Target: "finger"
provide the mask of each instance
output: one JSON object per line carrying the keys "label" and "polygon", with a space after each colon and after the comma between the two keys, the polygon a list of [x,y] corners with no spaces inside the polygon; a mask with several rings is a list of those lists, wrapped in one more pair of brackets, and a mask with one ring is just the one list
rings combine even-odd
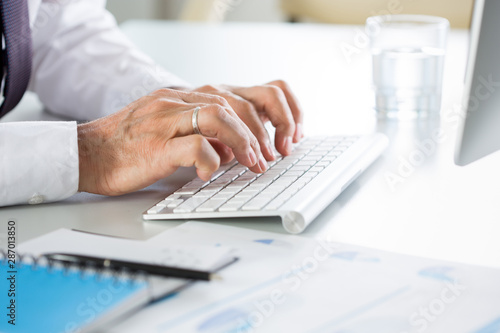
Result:
{"label": "finger", "polygon": [[[181,104],[176,106],[178,112],[174,113],[169,112],[168,107],[172,102],[168,100],[160,99],[155,100],[153,107],[159,111],[163,110],[165,112],[155,112],[149,115],[154,118],[153,123],[158,124],[162,127],[174,137],[193,135],[194,132],[193,119],[197,119],[198,126],[202,135],[207,137],[216,138],[223,143],[232,149],[237,160],[242,164],[248,167],[253,167],[258,163],[260,154],[260,147],[258,141],[252,133],[236,114],[229,105],[222,97],[216,96],[211,96],[210,99],[215,99],[224,100],[225,107],[218,104],[188,104],[183,101],[174,103]],[[197,117],[194,113],[196,107],[200,107]]]}
{"label": "finger", "polygon": [[[276,157],[270,141],[269,135],[254,105],[241,97],[228,91],[224,92],[219,92],[215,93],[225,98],[238,116],[243,121],[258,140],[264,157],[263,166],[267,165],[266,160],[275,160]],[[265,169],[261,170],[265,172]]]}
{"label": "finger", "polygon": [[227,110],[219,105],[213,105],[202,106],[198,114],[198,123],[201,133],[206,137],[216,138],[224,144],[231,148],[237,160],[244,165],[248,167],[254,167],[258,162],[258,157],[260,154],[260,147],[258,141],[248,128],[238,117],[234,112],[227,112]]}
{"label": "finger", "polygon": [[212,94],[216,92],[220,92],[225,90],[222,86],[214,85],[209,84],[195,89],[195,91],[204,93],[208,94]]}
{"label": "finger", "polygon": [[178,91],[178,95],[180,99],[187,103],[192,103],[197,104],[195,103],[208,104],[216,104],[226,108],[231,110],[231,108],[227,101],[223,97],[212,94],[205,93],[199,92],[186,92]]}
{"label": "finger", "polygon": [[295,143],[299,142],[304,136],[303,131],[303,111],[298,100],[288,84],[282,80],[274,80],[276,81],[269,82],[268,85],[273,85],[279,87],[284,93],[293,116],[296,126],[295,132],[293,137]]}
{"label": "finger", "polygon": [[284,155],[289,155],[292,150],[292,144],[295,131],[295,123],[289,106],[283,91],[275,86],[269,85],[267,86],[260,86],[248,88],[237,88],[231,91],[247,100],[252,102],[256,107],[259,112],[264,112],[269,118],[271,122],[276,129],[275,140],[275,145],[278,151]]}
{"label": "finger", "polygon": [[229,147],[218,140],[213,138],[207,138],[208,141],[219,155],[221,165],[226,164],[232,161],[235,157],[232,151]]}
{"label": "finger", "polygon": [[211,179],[211,175],[220,167],[220,159],[219,155],[206,138],[200,135],[191,135],[189,136],[172,138],[165,144],[166,154],[165,169],[171,173],[180,167],[195,167],[198,175],[202,180],[207,181]]}
{"label": "finger", "polygon": [[[268,168],[263,166],[267,164],[264,157],[262,157],[261,150],[259,143],[255,136],[245,123],[240,119],[226,99],[222,96],[213,93],[220,92],[216,86],[205,86],[199,89],[212,93],[190,92],[178,92],[180,98],[185,102],[191,105],[206,109],[213,113],[219,113],[219,117],[222,122],[215,122],[213,125],[219,124],[226,128],[222,132],[220,127],[212,126],[212,132],[208,127],[208,131],[204,131],[200,119],[201,109],[198,118],[198,123],[202,134],[208,137],[215,137],[227,145],[234,150],[234,154],[239,162],[249,167],[259,164],[261,171],[258,167],[255,172],[263,172]],[[243,136],[247,137],[242,141],[237,139]],[[248,151],[248,142],[252,151]],[[220,108],[226,112],[225,116]],[[224,126],[224,122],[231,127]],[[214,109],[213,105],[220,107]]]}
{"label": "finger", "polygon": [[[232,117],[239,123],[238,129],[245,131],[249,138],[253,139],[254,135],[252,131],[248,127],[242,120],[234,110],[231,104],[227,100],[225,95],[223,91],[212,91],[212,94],[198,93],[194,93],[187,96],[183,99],[188,103],[191,103],[191,105],[196,105],[200,107],[205,107],[211,104],[219,105],[221,107]],[[261,154],[260,147],[256,146],[252,146],[256,149],[257,159]],[[196,101],[205,101],[210,102],[207,104],[200,104]],[[205,86],[205,89],[217,89],[213,86]],[[234,97],[240,97],[236,95],[232,94]]]}

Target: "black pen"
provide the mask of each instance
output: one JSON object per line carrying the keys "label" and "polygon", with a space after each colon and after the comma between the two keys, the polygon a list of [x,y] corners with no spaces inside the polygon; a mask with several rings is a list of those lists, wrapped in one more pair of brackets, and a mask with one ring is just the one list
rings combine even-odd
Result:
{"label": "black pen", "polygon": [[114,269],[118,270],[123,269],[127,269],[133,272],[145,272],[151,275],[180,278],[195,280],[201,280],[208,281],[221,278],[217,275],[210,272],[160,265],[150,264],[105,258],[73,254],[63,253],[49,253],[41,256],[48,259],[49,262],[53,261],[77,266],[90,263],[95,268],[99,268]]}

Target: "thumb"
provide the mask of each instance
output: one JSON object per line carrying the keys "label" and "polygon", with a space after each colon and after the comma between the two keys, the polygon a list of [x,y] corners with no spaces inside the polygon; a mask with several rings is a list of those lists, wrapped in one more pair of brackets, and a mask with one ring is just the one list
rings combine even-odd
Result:
{"label": "thumb", "polygon": [[198,176],[203,180],[207,181],[210,180],[211,176],[219,167],[220,163],[220,159],[219,155],[206,138],[200,135],[190,135],[188,136],[178,137],[170,139],[165,145],[166,151],[166,161],[167,165],[165,166],[167,170],[176,169],[179,167],[189,167],[193,166],[196,168]]}

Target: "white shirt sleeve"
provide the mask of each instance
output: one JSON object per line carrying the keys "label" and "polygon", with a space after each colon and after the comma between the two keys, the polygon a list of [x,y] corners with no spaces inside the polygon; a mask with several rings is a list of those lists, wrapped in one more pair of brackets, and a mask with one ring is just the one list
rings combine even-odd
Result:
{"label": "white shirt sleeve", "polygon": [[[133,101],[160,87],[186,87],[190,85],[155,64],[152,59],[136,49],[132,43],[121,33],[112,15],[105,10],[105,0],[28,0],[33,40],[33,68],[29,89],[37,94],[44,105],[53,112],[72,119],[85,120],[98,118],[112,113]],[[76,193],[79,180],[79,166],[76,122],[24,122],[20,123],[0,123],[0,206],[56,201],[64,199]]]}
{"label": "white shirt sleeve", "polygon": [[0,206],[5,206],[17,204],[34,204],[62,200],[76,193],[78,189],[79,179],[78,168],[79,164],[76,122],[13,122],[11,123],[0,123]]}
{"label": "white shirt sleeve", "polygon": [[35,91],[45,106],[53,112],[80,120],[94,119],[113,113],[137,99],[159,88],[166,87],[188,87],[187,83],[169,73],[159,66],[148,56],[138,50],[118,28],[114,18],[105,8],[105,0],[42,0],[32,24],[34,56],[30,90]]}

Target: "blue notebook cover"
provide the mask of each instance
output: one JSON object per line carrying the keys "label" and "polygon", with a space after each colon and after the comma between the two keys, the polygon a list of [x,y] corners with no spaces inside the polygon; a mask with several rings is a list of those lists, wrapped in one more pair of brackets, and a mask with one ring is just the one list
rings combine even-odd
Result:
{"label": "blue notebook cover", "polygon": [[32,333],[81,332],[116,317],[145,304],[149,301],[148,284],[144,281],[135,280],[131,278],[118,278],[108,273],[99,273],[89,270],[82,271],[74,268],[68,269],[43,265],[37,265],[14,263],[0,259],[0,307],[2,311],[0,326],[0,332],[4,333],[13,332]]}

